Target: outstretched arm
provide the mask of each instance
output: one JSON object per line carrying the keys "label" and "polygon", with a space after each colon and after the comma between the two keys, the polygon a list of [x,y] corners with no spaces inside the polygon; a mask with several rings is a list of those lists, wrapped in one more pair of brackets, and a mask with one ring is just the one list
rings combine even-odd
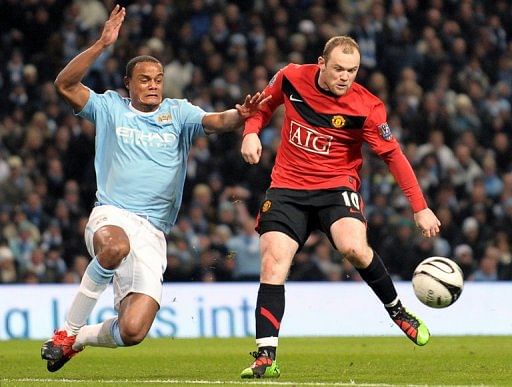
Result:
{"label": "outstretched arm", "polygon": [[388,166],[395,179],[410,203],[414,213],[414,218],[416,225],[422,232],[423,236],[428,237],[435,237],[440,231],[441,222],[427,205],[417,179],[409,162],[398,146],[394,150],[382,155],[381,156]]}
{"label": "outstretched arm", "polygon": [[232,131],[238,128],[243,124],[244,120],[253,115],[263,107],[272,96],[265,97],[264,93],[258,92],[252,96],[247,95],[242,105],[236,104],[235,109],[231,109],[218,113],[210,113],[205,115],[202,121],[206,134],[227,132]]}
{"label": "outstretched arm", "polygon": [[81,111],[87,102],[89,97],[89,89],[82,84],[81,81],[93,63],[103,51],[117,40],[120,28],[124,20],[126,9],[116,4],[104,26],[101,37],[90,47],[71,60],[58,75],[54,83],[59,94],[72,106],[75,111]]}

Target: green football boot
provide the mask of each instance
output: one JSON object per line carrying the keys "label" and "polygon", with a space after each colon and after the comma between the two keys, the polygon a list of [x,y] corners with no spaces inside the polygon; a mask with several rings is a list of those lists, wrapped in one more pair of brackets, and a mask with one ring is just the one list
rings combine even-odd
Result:
{"label": "green football boot", "polygon": [[249,379],[258,378],[278,378],[280,375],[280,371],[276,361],[262,352],[252,352],[251,354],[256,360],[248,367],[244,369],[241,373],[241,378],[251,378]]}
{"label": "green football boot", "polygon": [[399,303],[398,305],[388,310],[391,318],[400,329],[405,333],[407,337],[417,345],[422,346],[427,344],[430,338],[430,333],[425,323],[421,320],[409,312]]}

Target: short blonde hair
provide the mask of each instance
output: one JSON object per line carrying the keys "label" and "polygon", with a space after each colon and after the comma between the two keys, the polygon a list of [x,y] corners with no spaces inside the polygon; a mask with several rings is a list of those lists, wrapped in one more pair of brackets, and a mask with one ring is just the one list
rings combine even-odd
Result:
{"label": "short blonde hair", "polygon": [[322,56],[327,61],[331,52],[332,52],[334,48],[339,47],[343,47],[343,53],[352,54],[356,50],[360,55],[360,51],[358,43],[352,38],[343,34],[342,36],[336,36],[328,40],[325,45]]}

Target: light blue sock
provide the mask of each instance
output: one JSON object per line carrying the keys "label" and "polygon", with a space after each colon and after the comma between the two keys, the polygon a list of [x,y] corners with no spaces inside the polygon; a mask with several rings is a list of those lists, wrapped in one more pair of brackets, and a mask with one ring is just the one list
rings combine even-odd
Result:
{"label": "light blue sock", "polygon": [[114,275],[115,270],[107,269],[101,266],[97,258],[95,256],[86,269],[86,273],[93,282],[99,285],[106,284],[110,283],[110,281]]}
{"label": "light blue sock", "polygon": [[89,316],[97,302],[98,299],[107,287],[115,273],[115,270],[104,269],[95,256],[86,269],[81,282],[80,287],[68,312],[67,318],[64,324],[64,329],[71,335],[77,335],[80,328],[85,325]]}
{"label": "light blue sock", "polygon": [[125,345],[121,337],[118,319],[115,319],[111,326],[111,330],[112,336],[116,344],[120,347],[125,346]]}

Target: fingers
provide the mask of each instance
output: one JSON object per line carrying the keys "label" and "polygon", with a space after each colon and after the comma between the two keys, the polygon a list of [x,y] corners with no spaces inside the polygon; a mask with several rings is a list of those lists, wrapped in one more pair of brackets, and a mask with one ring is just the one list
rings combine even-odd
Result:
{"label": "fingers", "polygon": [[264,104],[268,103],[268,102],[272,97],[272,95],[270,95],[264,98],[259,102],[259,106],[263,106]]}
{"label": "fingers", "polygon": [[120,6],[121,5],[117,4],[116,5],[111,12],[109,19],[116,22],[120,21],[121,23],[124,19],[125,13],[125,8]]}
{"label": "fingers", "polygon": [[264,92],[257,92],[253,95],[248,94],[245,98],[244,103],[244,105],[260,105],[264,103],[265,103],[273,97],[271,95],[267,96],[266,96]]}
{"label": "fingers", "polygon": [[110,18],[111,18],[119,11],[120,7],[119,3],[118,5],[117,3],[114,8],[112,10],[110,14]]}
{"label": "fingers", "polygon": [[250,155],[243,155],[243,158],[247,163],[252,165],[260,163],[259,162],[260,156],[256,154],[252,154]]}
{"label": "fingers", "polygon": [[422,231],[422,234],[423,236],[428,238],[436,236],[440,231],[439,225],[436,224],[435,226],[423,228],[419,227]]}
{"label": "fingers", "polygon": [[255,150],[249,151],[242,149],[241,155],[245,162],[246,162],[250,164],[258,164],[261,157],[261,152],[262,152],[261,148]]}

